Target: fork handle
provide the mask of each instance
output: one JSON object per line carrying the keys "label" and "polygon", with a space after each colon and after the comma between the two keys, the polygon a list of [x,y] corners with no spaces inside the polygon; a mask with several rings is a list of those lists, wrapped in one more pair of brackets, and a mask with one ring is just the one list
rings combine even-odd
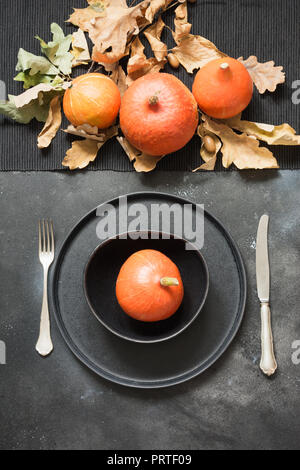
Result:
{"label": "fork handle", "polygon": [[273,339],[272,329],[271,324],[271,313],[269,305],[266,301],[261,304],[261,312],[262,330],[261,334],[262,352],[260,367],[263,372],[268,376],[273,375],[277,369],[277,364],[274,352]]}
{"label": "fork handle", "polygon": [[50,325],[50,321],[48,303],[48,272],[49,268],[44,268],[44,280],[43,299],[41,315],[40,326],[40,332],[38,341],[36,345],[36,349],[39,354],[44,357],[48,356],[52,352],[53,348],[53,344],[51,338]]}

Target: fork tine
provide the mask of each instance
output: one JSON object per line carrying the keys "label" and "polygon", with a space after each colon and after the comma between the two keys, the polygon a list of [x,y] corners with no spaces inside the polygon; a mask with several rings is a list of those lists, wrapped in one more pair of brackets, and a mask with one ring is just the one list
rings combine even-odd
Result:
{"label": "fork tine", "polygon": [[47,253],[50,253],[50,240],[49,223],[47,219],[46,222],[46,249]]}
{"label": "fork tine", "polygon": [[41,254],[42,250],[41,232],[41,223],[40,219],[38,225],[39,241],[39,254]]}
{"label": "fork tine", "polygon": [[53,222],[51,219],[50,223],[51,237],[51,250],[54,254],[55,247],[54,242],[54,233],[53,226]]}
{"label": "fork tine", "polygon": [[42,223],[42,252],[45,252],[46,250],[45,235],[45,221],[43,218]]}

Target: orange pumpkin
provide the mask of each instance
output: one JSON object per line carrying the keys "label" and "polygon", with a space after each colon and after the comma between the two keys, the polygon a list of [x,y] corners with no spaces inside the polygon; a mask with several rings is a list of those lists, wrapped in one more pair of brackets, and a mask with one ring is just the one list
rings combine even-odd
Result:
{"label": "orange pumpkin", "polygon": [[152,73],[144,76],[136,80],[125,93],[122,100],[120,112],[120,123],[122,131],[130,143],[138,149],[150,155],[156,156],[168,154],[177,151],[186,145],[193,136],[196,130],[198,122],[197,104],[192,94],[184,84],[173,75],[164,73]]}
{"label": "orange pumpkin", "polygon": [[99,73],[93,73],[80,76],[72,81],[72,86],[65,92],[63,104],[64,112],[69,121],[76,127],[80,125],[87,124],[103,129],[110,127],[114,122],[118,114],[121,102],[121,98],[119,90],[115,83],[108,77]]}
{"label": "orange pumpkin", "polygon": [[184,293],[183,283],[177,266],[166,256],[159,251],[147,249],[139,251],[130,256],[121,268],[116,284],[116,294],[118,302],[125,313],[134,319],[146,322],[152,322],[166,319],[173,315],[178,309],[182,302]]}
{"label": "orange pumpkin", "polygon": [[242,112],[249,104],[252,98],[253,92],[253,82],[249,73],[244,65],[240,61],[227,57],[222,59],[218,59],[210,62],[200,69],[195,78],[193,86],[193,93],[201,110],[209,116],[219,119],[225,119],[233,117]]}

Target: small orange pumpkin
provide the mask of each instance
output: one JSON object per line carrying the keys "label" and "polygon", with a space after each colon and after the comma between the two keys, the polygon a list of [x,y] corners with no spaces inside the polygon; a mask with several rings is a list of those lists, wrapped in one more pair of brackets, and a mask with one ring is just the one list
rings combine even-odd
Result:
{"label": "small orange pumpkin", "polygon": [[95,126],[100,129],[104,129],[110,127],[114,122],[118,114],[121,102],[121,98],[119,90],[115,83],[108,77],[99,73],[83,74],[72,81],[72,85],[65,93],[63,103],[64,112],[69,121],[76,127],[80,125],[87,124],[91,126]]}
{"label": "small orange pumpkin", "polygon": [[249,73],[244,65],[240,61],[227,57],[222,59],[218,59],[210,62],[200,69],[195,78],[193,86],[193,93],[201,110],[209,116],[218,119],[225,119],[233,117],[242,112],[249,104],[253,95],[253,82]]}
{"label": "small orange pumpkin", "polygon": [[191,92],[181,81],[171,74],[163,73],[152,73],[144,76],[136,80],[123,95],[120,112],[120,125],[125,136],[132,145],[147,154],[155,156],[169,154],[178,150],[185,146],[193,136],[196,130],[198,122],[197,104]]}
{"label": "small orange pumpkin", "polygon": [[153,322],[166,319],[173,315],[178,309],[182,302],[184,293],[183,283],[177,266],[165,255],[158,251],[148,249],[139,251],[130,256],[121,268],[116,284],[116,294],[119,304],[125,313],[134,319],[146,322]]}

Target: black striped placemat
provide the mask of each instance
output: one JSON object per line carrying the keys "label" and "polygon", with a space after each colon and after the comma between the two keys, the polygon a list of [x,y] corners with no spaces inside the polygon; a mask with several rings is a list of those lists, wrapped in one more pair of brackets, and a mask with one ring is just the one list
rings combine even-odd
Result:
{"label": "black striped placemat", "polygon": [[[300,53],[299,34],[300,4],[299,0],[199,0],[190,7],[194,34],[201,34],[215,43],[221,50],[234,57],[256,55],[260,61],[274,60],[277,65],[283,65],[287,75],[287,80],[274,94],[270,93],[260,97],[256,91],[252,103],[244,114],[244,118],[260,122],[276,124],[288,121],[300,134],[300,105],[292,104],[293,82],[300,78]],[[85,7],[86,0],[1,0],[0,5],[1,28],[0,33],[0,79],[6,83],[8,94],[19,94],[22,90],[21,84],[13,81],[18,50],[20,46],[34,54],[39,54],[39,42],[33,38],[36,34],[50,41],[50,22],[58,22],[66,32],[71,32],[75,29],[70,25],[64,23],[73,7]],[[31,171],[62,170],[61,162],[67,149],[71,146],[72,138],[62,133],[56,138],[49,149],[41,151],[36,147],[36,137],[42,125],[36,122],[26,125],[20,125],[0,116],[0,136],[1,142],[0,171]],[[94,163],[87,168],[91,170],[104,170],[131,171],[132,167],[116,140],[105,145]],[[191,170],[200,165],[199,148],[199,140],[196,136],[184,149],[162,160],[159,165],[160,170]],[[300,169],[300,151],[298,147],[273,147],[274,153],[278,158],[281,168],[288,169]],[[193,78],[181,68],[177,74],[190,88]],[[164,18],[167,24],[172,25],[172,16],[166,12]],[[165,32],[164,39],[170,38],[169,32]],[[167,64],[166,70],[174,73]],[[223,170],[219,163],[216,170]]]}

